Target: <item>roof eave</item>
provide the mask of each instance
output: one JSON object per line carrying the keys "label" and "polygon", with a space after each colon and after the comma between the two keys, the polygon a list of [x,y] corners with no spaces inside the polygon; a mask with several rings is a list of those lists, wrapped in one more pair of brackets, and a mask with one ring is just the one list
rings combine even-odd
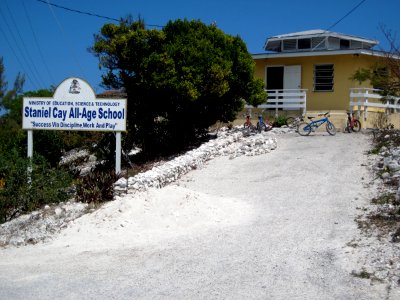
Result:
{"label": "roof eave", "polygon": [[[383,52],[364,49],[357,49],[355,50],[341,50],[319,51],[292,52],[266,53],[254,54],[252,56],[255,60],[259,59],[274,58],[282,58],[303,57],[322,56],[345,55],[356,55],[354,54],[363,55],[367,55],[381,57],[385,57],[390,53]],[[399,58],[398,56],[394,58]]]}

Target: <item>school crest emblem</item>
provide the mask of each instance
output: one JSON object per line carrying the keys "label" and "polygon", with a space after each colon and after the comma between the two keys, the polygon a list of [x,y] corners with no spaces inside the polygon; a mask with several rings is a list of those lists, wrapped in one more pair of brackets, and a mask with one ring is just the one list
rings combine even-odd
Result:
{"label": "school crest emblem", "polygon": [[81,89],[78,81],[79,80],[73,79],[70,86],[69,91],[69,93],[74,94],[79,94]]}

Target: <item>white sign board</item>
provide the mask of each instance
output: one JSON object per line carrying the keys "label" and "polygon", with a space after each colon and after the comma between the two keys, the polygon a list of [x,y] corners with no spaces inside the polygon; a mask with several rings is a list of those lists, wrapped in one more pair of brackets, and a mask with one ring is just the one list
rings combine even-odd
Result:
{"label": "white sign board", "polygon": [[121,132],[126,130],[126,116],[127,108],[126,99],[97,99],[95,94],[91,86],[86,81],[79,78],[68,78],[61,83],[57,88],[52,98],[28,97],[23,97],[23,129],[28,129],[28,158],[33,156],[33,130],[65,130],[110,131],[116,132],[116,159],[115,166],[117,175],[121,170]]}
{"label": "white sign board", "polygon": [[68,78],[61,83],[57,88],[54,94],[53,98],[24,97],[23,102],[23,129],[36,130],[34,129],[47,130],[66,130],[99,131],[126,131],[126,114],[127,112],[126,99],[97,99],[93,90],[87,82],[78,78]]}

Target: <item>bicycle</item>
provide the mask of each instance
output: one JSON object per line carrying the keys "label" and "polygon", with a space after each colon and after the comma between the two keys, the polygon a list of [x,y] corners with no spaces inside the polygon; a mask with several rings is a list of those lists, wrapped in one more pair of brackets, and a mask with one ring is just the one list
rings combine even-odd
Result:
{"label": "bicycle", "polygon": [[252,124],[250,115],[246,115],[246,119],[244,125],[244,129],[255,129],[254,125]]}
{"label": "bicycle", "polygon": [[347,121],[346,130],[348,133],[355,132],[359,132],[361,129],[361,123],[359,120],[355,118],[354,113],[347,112],[348,117]]}
{"label": "bicycle", "polygon": [[273,130],[272,129],[273,127],[271,123],[266,119],[264,120],[262,115],[261,113],[258,117],[258,121],[256,127],[257,131],[261,133],[262,130],[267,131]]}
{"label": "bicycle", "polygon": [[304,122],[304,117],[302,114],[301,116],[293,117],[288,117],[286,120],[286,124],[288,127],[293,129],[294,128],[297,132],[298,125],[302,122]]}
{"label": "bicycle", "polygon": [[253,125],[251,121],[251,117],[250,114],[245,115],[246,118],[243,127],[243,134],[244,136],[248,136],[254,134],[256,131],[256,126]]}
{"label": "bicycle", "polygon": [[324,124],[326,124],[326,131],[332,136],[336,134],[336,129],[334,125],[329,119],[330,114],[328,112],[324,114],[320,114],[317,116],[323,116],[323,117],[317,120],[313,120],[314,117],[308,117],[308,119],[312,121],[309,123],[305,122],[301,122],[298,126],[297,131],[300,135],[305,136],[309,135],[312,131],[314,132],[315,130]]}

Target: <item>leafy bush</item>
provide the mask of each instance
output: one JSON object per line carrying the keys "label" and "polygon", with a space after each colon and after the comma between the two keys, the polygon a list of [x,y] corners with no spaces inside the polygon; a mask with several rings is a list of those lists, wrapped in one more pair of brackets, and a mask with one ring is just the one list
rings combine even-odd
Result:
{"label": "leafy bush", "polygon": [[22,130],[22,126],[13,119],[7,115],[0,116],[0,155],[2,156],[3,153],[8,153],[12,149],[18,149],[21,156],[26,153],[26,131]]}
{"label": "leafy bush", "polygon": [[120,175],[115,173],[108,165],[101,165],[101,164],[96,167],[94,171],[83,177],[79,179],[76,185],[76,200],[87,203],[99,203],[112,200],[114,195],[114,184],[120,177]]}
{"label": "leafy bush", "polygon": [[284,116],[278,116],[274,121],[274,126],[277,127],[281,127],[285,125],[287,125],[287,118]]}
{"label": "leafy bush", "polygon": [[[69,195],[68,191],[71,181],[70,175],[64,170],[54,168],[50,168],[49,163],[42,157],[38,156],[31,162],[29,159],[20,157],[17,151],[13,150],[5,154],[0,157],[0,179],[2,183],[0,186],[0,223],[6,222],[22,214],[30,212],[41,207],[46,204],[62,202],[68,199]],[[29,167],[32,172],[27,172]]]}

